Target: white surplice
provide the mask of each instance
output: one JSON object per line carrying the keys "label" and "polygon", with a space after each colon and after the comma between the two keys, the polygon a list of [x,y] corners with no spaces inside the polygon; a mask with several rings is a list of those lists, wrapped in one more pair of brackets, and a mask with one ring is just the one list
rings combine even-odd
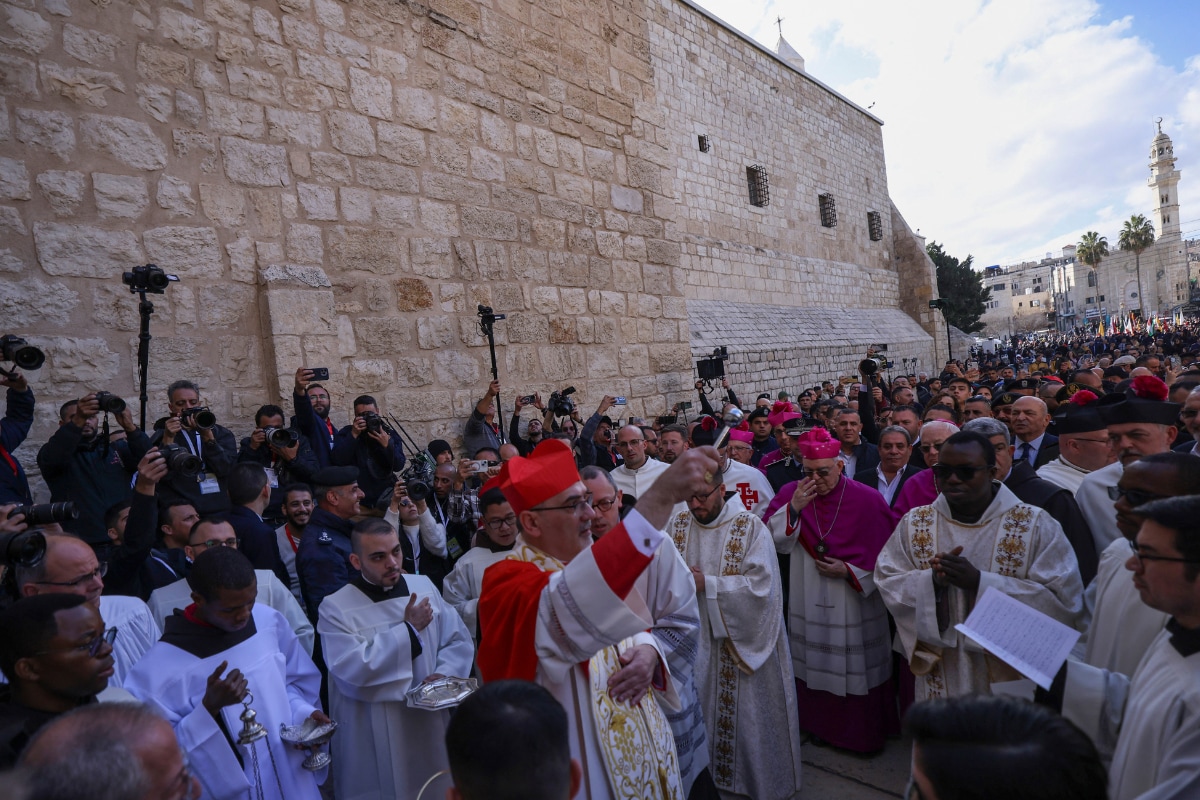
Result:
{"label": "white surplice", "polygon": [[510,551],[493,552],[485,546],[475,546],[470,549],[456,562],[452,571],[443,580],[443,598],[457,611],[473,637],[478,637],[477,607],[484,573],[489,566],[506,558]]}
{"label": "white surplice", "polygon": [[969,616],[976,596],[952,585],[945,589],[949,623],[944,631],[939,630],[935,590],[929,560],[935,555],[963,546],[962,556],[980,571],[979,596],[990,586],[1068,625],[1077,626],[1083,608],[1082,585],[1076,557],[1058,522],[1041,509],[1021,503],[1006,486],[995,484],[998,488],[993,500],[976,524],[953,521],[947,499],[940,495],[932,505],[913,508],[902,519],[877,560],[874,581],[897,625],[897,650],[903,653],[916,677],[916,700],[991,692],[991,683],[1018,679],[1020,675],[954,629]]}
{"label": "white surplice", "polygon": [[647,458],[646,462],[639,468],[635,470],[622,463],[608,473],[619,490],[636,498],[642,496],[670,465],[652,458]]}
{"label": "white surplice", "polygon": [[1131,676],[1168,619],[1167,614],[1147,606],[1142,600],[1132,581],[1132,574],[1124,565],[1133,553],[1128,542],[1123,536],[1109,545],[1100,556],[1097,575],[1088,590],[1089,596],[1094,591],[1091,619],[1087,632],[1083,661],[1090,665]]}
{"label": "white surplice", "polygon": [[1132,677],[1073,661],[1069,662],[1061,712],[1092,738],[1103,756],[1111,753],[1109,800],[1169,800],[1200,797],[1200,651],[1185,656],[1172,643],[1172,631],[1160,630]]}
{"label": "white surplice", "polygon": [[[469,677],[474,659],[473,637],[455,610],[444,601],[429,578],[418,575],[404,575],[407,591],[397,590],[394,597],[376,602],[352,582],[324,599],[320,607],[318,629],[329,677],[330,716],[341,725],[332,742],[335,796],[340,800],[382,800],[386,798],[414,798],[432,774],[449,767],[443,738],[451,715],[448,709],[433,711],[408,707],[405,694],[435,672],[448,677]],[[431,623],[419,633],[420,652],[414,656],[410,627],[405,621],[405,611],[412,593],[419,603],[427,597],[434,611]],[[441,797],[450,781],[430,787]]]}
{"label": "white surplice", "polygon": [[[282,614],[287,620],[308,654],[312,656],[315,639],[315,632],[312,624],[294,595],[279,580],[272,570],[255,570],[257,581],[257,591],[256,602],[269,606]],[[147,604],[160,629],[166,621],[177,609],[182,610],[192,603],[191,589],[185,578],[154,590]]]}
{"label": "white surplice", "polygon": [[774,497],[775,493],[763,472],[753,467],[730,459],[722,476],[727,491],[737,492],[734,501],[760,518]]}
{"label": "white surplice", "polygon": [[1061,456],[1037,469],[1037,476],[1069,490],[1075,495],[1084,479],[1090,472],[1072,464]]}
{"label": "white surplice", "polygon": [[795,685],[783,621],[782,593],[776,553],[771,534],[759,518],[733,499],[712,523],[701,524],[688,512],[675,516],[667,529],[687,564],[704,572],[705,591],[698,597],[701,625],[695,674],[710,740],[710,772],[723,798],[747,797],[756,800],[785,800],[799,795],[801,784],[801,758]]}
{"label": "white surplice", "polygon": [[[609,698],[601,681],[619,666],[616,656],[635,644],[631,638],[654,627],[646,603],[632,593],[624,599],[613,591],[590,546],[564,566],[519,539],[510,559],[529,562],[550,575],[539,595],[533,645],[537,660],[534,681],[548,690],[564,708],[568,716],[571,754],[583,767],[583,784],[578,797],[587,800],[629,800],[646,797],[682,797],[673,735],[659,704],[678,710],[678,695],[665,660],[653,691],[634,708]],[[626,530],[613,529],[606,536],[627,536],[642,555],[654,555],[663,537],[634,509],[621,524]],[[640,754],[611,771],[610,758],[618,758],[617,751]],[[635,711],[648,727],[634,727]],[[486,632],[480,650],[481,663],[488,636]],[[643,542],[649,542],[655,551],[643,552]],[[487,625],[487,615],[480,613],[480,626]],[[661,732],[653,717],[661,720]],[[601,731],[609,738],[602,742]]]}
{"label": "white surplice", "polygon": [[116,627],[119,631],[113,643],[114,673],[109,680],[110,686],[123,686],[128,675],[140,659],[151,649],[161,636],[160,627],[145,602],[136,597],[117,595],[101,595],[99,612],[106,628]]}
{"label": "white surplice", "polygon": [[1119,460],[1085,476],[1075,494],[1078,506],[1092,533],[1097,553],[1102,553],[1112,541],[1123,538],[1116,523],[1116,514],[1113,501],[1108,494],[1108,488],[1116,486],[1123,474],[1123,465]]}
{"label": "white surplice", "polygon": [[290,523],[285,523],[275,529],[277,548],[282,562],[289,576],[289,588],[299,604],[303,605],[303,598],[296,566],[296,560],[297,552],[293,547],[287,528]]}
{"label": "white surplice", "polygon": [[[250,637],[222,651],[201,658],[167,642],[158,642],[143,658],[128,677],[125,688],[160,712],[173,725],[182,750],[188,754],[192,772],[203,785],[206,800],[243,800],[257,796],[254,754],[257,754],[257,779],[265,797],[280,800],[320,800],[319,782],[325,774],[306,771],[301,765],[307,754],[283,743],[279,736],[280,726],[302,724],[319,706],[320,674],[284,617],[270,607],[256,603],[252,613],[257,631]],[[239,717],[244,707],[239,703],[220,709],[220,725],[202,704],[208,679],[222,662],[228,662],[225,674],[236,668],[246,677],[258,723],[265,727],[267,736],[252,745],[232,745],[243,725]]]}

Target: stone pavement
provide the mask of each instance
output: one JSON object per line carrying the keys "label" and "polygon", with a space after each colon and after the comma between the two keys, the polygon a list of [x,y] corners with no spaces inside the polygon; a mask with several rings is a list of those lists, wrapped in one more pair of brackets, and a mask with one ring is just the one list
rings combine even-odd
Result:
{"label": "stone pavement", "polygon": [[801,796],[805,800],[829,799],[834,800],[886,800],[890,798],[901,798],[909,776],[910,766],[911,738],[890,739],[882,753],[869,758],[828,747],[816,747],[808,743],[802,746],[803,774],[803,790]]}

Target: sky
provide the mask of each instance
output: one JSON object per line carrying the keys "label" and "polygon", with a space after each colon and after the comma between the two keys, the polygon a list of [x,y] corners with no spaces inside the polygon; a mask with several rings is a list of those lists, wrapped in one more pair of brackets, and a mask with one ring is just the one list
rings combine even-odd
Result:
{"label": "sky", "polygon": [[960,259],[973,254],[975,266],[1006,265],[1056,254],[1087,230],[1099,231],[1115,247],[1122,222],[1138,212],[1150,218],[1155,197],[1147,185],[1150,147],[1157,117],[1173,142],[1180,178],[1181,229],[1187,238],[1200,238],[1200,4],[1195,0],[948,0],[840,0],[834,4],[790,0],[694,0],[723,21],[773,50],[780,34],[775,19],[782,16],[782,35],[805,58],[808,73],[882,119],[890,194],[910,225]]}

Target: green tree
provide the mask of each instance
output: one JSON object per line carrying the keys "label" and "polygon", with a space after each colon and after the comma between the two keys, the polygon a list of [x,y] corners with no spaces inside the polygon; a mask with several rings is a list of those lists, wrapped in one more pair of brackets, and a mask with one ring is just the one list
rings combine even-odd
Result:
{"label": "green tree", "polygon": [[1137,276],[1139,306],[1144,317],[1149,310],[1146,305],[1142,287],[1140,268],[1140,254],[1155,242],[1155,233],[1153,224],[1142,215],[1138,213],[1125,222],[1119,237],[1118,246],[1121,251],[1134,251]]}
{"label": "green tree", "polygon": [[[1094,231],[1088,231],[1081,238],[1076,250],[1076,256],[1079,261],[1089,266],[1091,270],[1090,277],[1090,285],[1098,289],[1099,284],[1096,270],[1101,261],[1109,255],[1108,240]],[[1097,290],[1094,296],[1099,295]]]}
{"label": "green tree", "polygon": [[973,333],[983,329],[984,325],[980,320],[986,309],[986,303],[990,297],[990,289],[983,285],[983,274],[972,269],[973,255],[961,261],[945,252],[941,244],[931,241],[927,246],[927,253],[936,266],[938,295],[945,303],[943,310],[947,323],[967,333]]}

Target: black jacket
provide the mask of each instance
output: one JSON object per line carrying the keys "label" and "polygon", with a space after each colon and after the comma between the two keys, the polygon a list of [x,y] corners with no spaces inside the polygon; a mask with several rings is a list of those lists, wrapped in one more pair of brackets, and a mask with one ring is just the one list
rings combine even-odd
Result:
{"label": "black jacket", "polygon": [[130,480],[140,460],[150,448],[150,438],[138,429],[125,440],[105,443],[101,432],[90,442],[83,441],[83,430],[70,421],[60,426],[37,453],[37,463],[51,491],[51,502],[74,501],[80,516],[76,519],[64,522],[63,529],[94,545],[103,545],[109,541],[104,520],[106,510],[130,496]]}
{"label": "black jacket", "polygon": [[291,421],[291,426],[302,434],[308,443],[319,466],[324,468],[332,463],[330,458],[336,431],[328,420],[318,417],[307,395],[296,393],[293,389],[293,404],[296,412]]}
{"label": "black jacket", "polygon": [[144,585],[146,562],[155,541],[158,512],[156,496],[142,494],[135,491],[131,497],[131,504],[121,545],[114,545],[106,538],[104,545],[94,546],[98,560],[109,564],[104,580],[104,594],[126,595],[147,598],[151,590]]}
{"label": "black jacket", "polygon": [[765,471],[766,476],[774,491],[778,493],[783,486],[791,482],[800,480],[805,476],[800,460],[787,456],[770,464]]}
{"label": "black jacket", "polygon": [[[232,432],[217,424],[213,429],[214,439],[210,441],[202,441],[199,455],[203,461],[203,477],[216,478],[219,485],[219,491],[211,493],[201,492],[200,476],[189,478],[177,473],[168,474],[158,485],[159,503],[164,506],[175,500],[187,500],[202,516],[229,510],[230,502],[224,483],[237,459],[237,442]],[[183,431],[175,438],[175,443],[195,454],[196,436],[189,431]],[[164,420],[159,420],[150,439],[150,446],[156,446],[162,441]]]}
{"label": "black jacket", "polygon": [[357,438],[352,434],[353,426],[345,426],[337,435],[331,457],[331,463],[338,466],[354,466],[358,468],[358,486],[364,492],[363,507],[376,507],[384,493],[390,490],[396,482],[395,473],[401,471],[406,463],[399,436],[390,433],[388,447],[381,446],[364,431]]}
{"label": "black jacket", "polygon": [[[1039,468],[1058,458],[1060,452],[1058,442],[1058,437],[1047,433],[1043,437],[1041,445],[1034,459],[1033,467],[1035,471]],[[1019,457],[1023,442],[1018,439],[1014,439],[1015,450],[1014,454],[1014,458]]]}
{"label": "black jacket", "polygon": [[[287,485],[297,482],[312,485],[316,473],[320,468],[317,458],[307,439],[297,431],[293,431],[299,435],[299,448],[296,456],[291,462],[278,459],[274,464],[278,486],[272,489],[270,502],[264,511],[264,519],[282,519],[282,505],[285,500],[284,490]],[[260,464],[265,468],[272,466],[273,457],[270,448],[264,445],[256,450],[250,446],[250,437],[246,437],[242,440],[238,456],[238,463],[247,462]]]}
{"label": "black jacket", "polygon": [[1096,576],[1098,557],[1090,528],[1082,515],[1070,490],[1038,477],[1033,467],[1024,461],[1013,461],[1011,472],[1004,483],[1022,502],[1044,509],[1062,526],[1065,535],[1076,555],[1082,579],[1085,586]]}
{"label": "black jacket", "polygon": [[240,541],[238,549],[251,561],[255,569],[272,570],[285,586],[290,586],[290,578],[281,560],[274,528],[267,524],[252,510],[244,506],[233,506],[228,513],[228,517]]}
{"label": "black jacket", "polygon": [[4,451],[0,463],[0,504],[32,504],[32,499],[27,478],[22,465],[12,454],[21,444],[29,433],[34,417],[34,395],[31,389],[20,393],[10,387],[7,391],[6,413],[0,421],[0,450]]}
{"label": "black jacket", "polygon": [[306,609],[311,620],[315,622],[318,618],[319,605],[324,598],[342,588],[358,573],[349,562],[351,547],[350,535],[354,524],[351,520],[341,518],[322,508],[317,508],[313,512],[302,536],[296,558],[296,568]]}

